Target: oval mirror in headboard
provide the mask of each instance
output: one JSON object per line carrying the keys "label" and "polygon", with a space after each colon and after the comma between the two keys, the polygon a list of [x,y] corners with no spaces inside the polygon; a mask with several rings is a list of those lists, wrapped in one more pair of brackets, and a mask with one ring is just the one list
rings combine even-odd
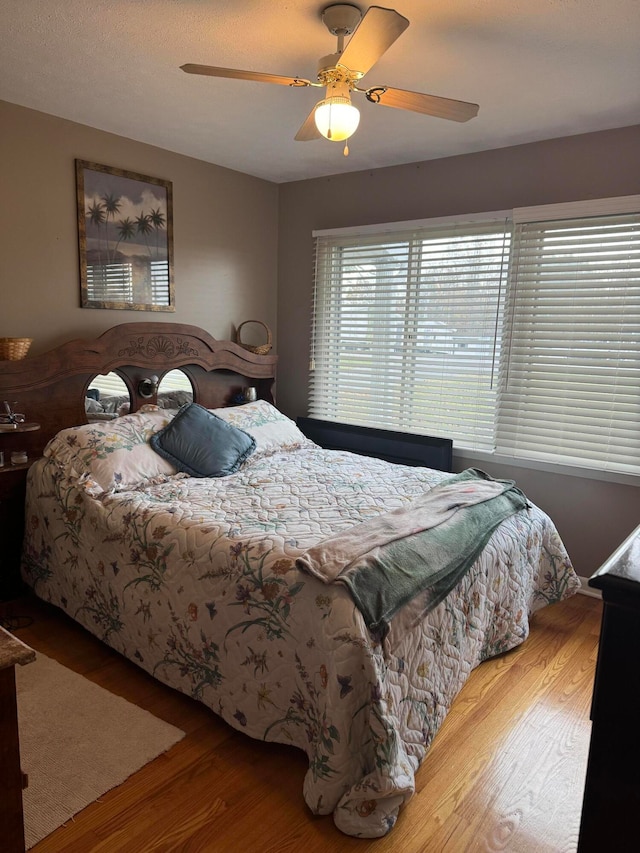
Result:
{"label": "oval mirror in headboard", "polygon": [[112,419],[129,412],[131,408],[131,397],[126,384],[120,375],[114,370],[106,374],[98,374],[92,378],[85,394],[85,411],[89,422]]}
{"label": "oval mirror in headboard", "polygon": [[177,409],[184,404],[189,402],[193,402],[194,396],[193,386],[190,379],[182,369],[173,369],[164,374],[159,383],[157,391],[157,403],[161,408],[170,409]]}

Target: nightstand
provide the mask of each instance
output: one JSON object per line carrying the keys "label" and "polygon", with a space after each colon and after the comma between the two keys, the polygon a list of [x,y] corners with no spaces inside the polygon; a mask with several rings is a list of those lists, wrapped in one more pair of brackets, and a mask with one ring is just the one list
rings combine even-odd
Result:
{"label": "nightstand", "polygon": [[16,597],[23,590],[19,572],[24,530],[24,524],[26,481],[27,472],[33,459],[26,463],[18,465],[11,465],[0,468],[0,528],[3,532],[0,544],[0,601]]}
{"label": "nightstand", "polygon": [[8,431],[6,425],[0,432],[0,449],[4,455],[4,464],[0,469],[0,528],[2,535],[0,542],[0,601],[14,598],[22,592],[22,584],[19,572],[24,530],[25,497],[27,472],[34,459],[15,465],[11,465],[11,452],[20,448],[20,433],[36,431],[40,428],[39,424],[33,423],[17,424],[13,430]]}

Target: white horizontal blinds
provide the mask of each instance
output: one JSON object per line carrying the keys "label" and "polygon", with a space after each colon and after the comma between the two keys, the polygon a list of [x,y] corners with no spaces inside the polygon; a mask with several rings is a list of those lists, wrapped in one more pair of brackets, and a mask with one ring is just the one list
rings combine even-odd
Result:
{"label": "white horizontal blinds", "polygon": [[167,260],[155,261],[151,260],[149,265],[151,281],[151,302],[155,305],[170,305],[169,266]]}
{"label": "white horizontal blinds", "polygon": [[509,238],[504,222],[488,221],[423,227],[404,232],[317,236],[316,241],[316,291],[314,311],[313,358],[310,385],[310,414],[320,418],[450,437],[466,447],[493,448],[495,403],[494,360],[500,349],[499,330],[503,303]]}
{"label": "white horizontal blinds", "polygon": [[106,301],[133,302],[133,269],[131,263],[117,263],[87,264],[87,298],[91,300]]}
{"label": "white horizontal blinds", "polygon": [[497,448],[507,454],[605,469],[640,473],[640,214],[634,213],[517,224],[504,335],[509,344],[502,366]]}
{"label": "white horizontal blinds", "polygon": [[89,386],[89,389],[99,390],[101,397],[110,396],[120,396],[124,395],[129,396],[129,392],[123,379],[116,372],[111,372],[107,374],[101,374],[94,376]]}
{"label": "white horizontal blinds", "polygon": [[160,386],[160,390],[163,392],[181,390],[192,392],[193,388],[189,379],[181,369],[174,369],[166,373],[161,377]]}

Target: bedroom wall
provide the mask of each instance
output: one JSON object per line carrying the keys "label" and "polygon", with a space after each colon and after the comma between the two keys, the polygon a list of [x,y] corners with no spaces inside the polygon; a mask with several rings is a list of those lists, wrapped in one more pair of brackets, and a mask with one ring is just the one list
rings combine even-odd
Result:
{"label": "bedroom wall", "polygon": [[[279,361],[278,405],[292,417],[307,413],[307,374],[312,274],[312,229],[454,214],[640,192],[637,152],[640,148],[640,127],[625,128],[386,169],[361,171],[335,177],[278,185],[138,142],[0,101],[0,336],[33,336],[32,355],[75,337],[91,337],[119,323],[148,320],[195,323],[219,338],[231,337],[234,326],[247,319],[261,319],[272,327]],[[176,308],[174,313],[80,309],[79,293],[74,164],[75,157],[173,181]],[[633,486],[486,463],[481,466],[497,476],[514,476],[529,495],[553,516],[581,575],[588,576],[640,520],[640,489]],[[478,461],[457,456],[457,470]]]}
{"label": "bedroom wall", "polygon": [[[354,172],[346,175],[289,183],[279,187],[279,356],[278,405],[290,416],[306,415],[310,319],[312,292],[312,230],[506,209],[516,207],[640,193],[640,125],[389,168]],[[496,476],[514,477],[527,494],[553,517],[581,576],[589,577],[607,556],[640,521],[640,487],[530,469],[486,463],[456,455],[456,470],[476,464]]]}
{"label": "bedroom wall", "polygon": [[[248,319],[261,319],[275,331],[277,294],[277,185],[273,183],[35,111],[0,101],[0,336],[33,337],[32,354],[43,352],[69,339],[93,336],[119,323],[146,321],[186,322],[203,327],[217,338],[231,338],[233,327]],[[74,158],[82,159],[168,180],[173,182],[175,313],[80,308]]]}

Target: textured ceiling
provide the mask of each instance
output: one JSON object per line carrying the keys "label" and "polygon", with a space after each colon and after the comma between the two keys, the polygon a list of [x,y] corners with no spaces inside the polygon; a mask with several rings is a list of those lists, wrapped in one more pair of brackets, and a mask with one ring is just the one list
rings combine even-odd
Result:
{"label": "textured ceiling", "polygon": [[479,116],[464,124],[371,105],[361,98],[361,125],[350,141],[351,156],[344,158],[341,144],[320,140],[300,144],[292,138],[323,90],[295,89],[261,83],[187,75],[178,66],[190,62],[315,79],[317,58],[336,50],[336,41],[320,20],[323,3],[309,0],[4,0],[0,4],[0,99],[277,182],[282,182],[437,158],[573,134],[640,123],[640,0],[394,0],[393,6],[412,23],[364,79],[365,85],[386,85],[479,103]]}

